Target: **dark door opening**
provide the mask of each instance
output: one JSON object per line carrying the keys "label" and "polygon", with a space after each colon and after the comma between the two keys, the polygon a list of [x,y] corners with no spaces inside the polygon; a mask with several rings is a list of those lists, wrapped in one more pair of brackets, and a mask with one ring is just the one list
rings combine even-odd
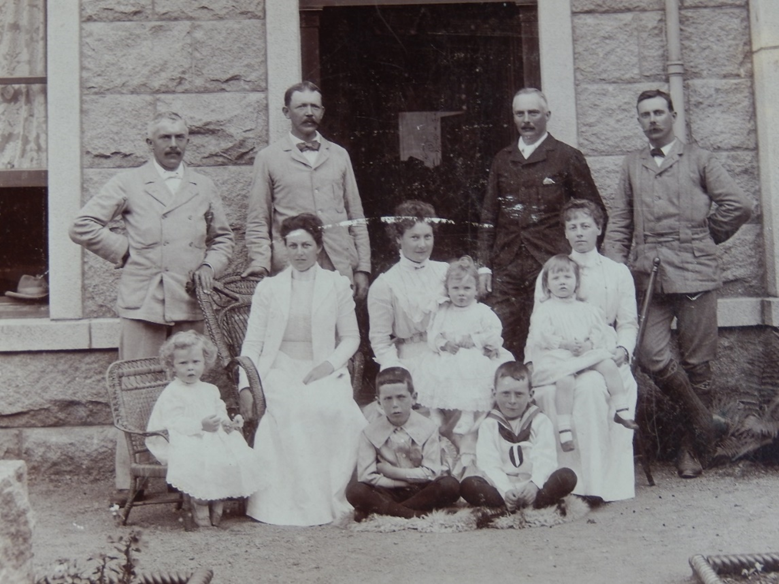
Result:
{"label": "dark door opening", "polygon": [[[432,203],[440,217],[455,221],[439,229],[433,258],[447,260],[466,253],[474,254],[479,212],[493,155],[517,136],[509,113],[512,94],[523,86],[540,86],[536,7],[505,3],[476,3],[470,4],[350,7],[328,7],[314,11],[302,11],[303,78],[312,80],[322,87],[326,111],[322,132],[347,149],[351,155],[369,225],[376,274],[397,261],[397,253],[387,238],[380,217],[390,215],[396,204],[412,197]],[[431,131],[413,135],[416,121],[425,119]],[[412,155],[401,161],[401,152]]]}

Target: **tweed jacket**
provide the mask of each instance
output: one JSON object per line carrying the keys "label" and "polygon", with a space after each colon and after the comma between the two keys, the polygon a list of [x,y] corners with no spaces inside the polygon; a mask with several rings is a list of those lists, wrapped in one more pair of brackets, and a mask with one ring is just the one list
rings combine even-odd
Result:
{"label": "tweed jacket", "polygon": [[323,240],[325,250],[336,270],[352,280],[354,271],[371,272],[369,238],[362,205],[349,155],[342,147],[322,138],[318,157],[312,167],[287,135],[264,149],[257,155],[254,165],[254,176],[249,198],[246,231],[246,240],[251,266],[264,268],[272,274],[278,273],[287,265],[286,250],[280,236],[280,226],[284,219],[305,212],[313,213],[321,219],[326,227]]}
{"label": "tweed jacket", "polygon": [[520,152],[516,142],[498,152],[493,161],[489,176],[487,192],[483,203],[479,233],[479,258],[483,265],[499,270],[509,265],[523,247],[542,265],[552,255],[571,252],[559,216],[561,207],[572,198],[588,199],[603,208],[603,204],[583,154],[579,151],[557,140],[550,134],[526,160]]}
{"label": "tweed jacket", "polygon": [[[121,317],[168,325],[180,321],[202,320],[202,314],[195,300],[185,290],[186,283],[201,265],[208,264],[213,268],[215,276],[219,276],[228,265],[234,246],[233,235],[214,184],[210,179],[186,167],[178,191],[172,195],[151,160],[140,167],[116,174],[82,209],[70,228],[71,239],[102,258],[123,267],[118,289],[117,309]],[[121,218],[125,226],[125,233],[113,230],[110,222]]]}
{"label": "tweed jacket", "polygon": [[[628,154],[623,163],[620,184],[613,202],[603,247],[604,255],[616,261],[629,264],[640,289],[645,289],[654,258],[659,257],[661,261],[656,290],[663,293],[694,293],[716,289],[722,285],[716,245],[730,239],[750,217],[752,207],[741,190],[711,152],[702,149],[693,143],[685,144],[677,140],[659,168],[646,147]],[[716,207],[712,212],[712,202]]]}
{"label": "tweed jacket", "polygon": [[[345,366],[359,346],[359,334],[356,321],[354,301],[348,279],[336,272],[332,272],[315,265],[312,269],[316,270],[311,315],[311,335],[313,359],[317,365],[329,360],[337,375],[348,375]],[[270,370],[280,349],[288,323],[292,292],[292,267],[287,267],[284,271],[273,277],[264,278],[258,285],[253,296],[251,310],[241,354],[249,357],[255,364],[261,376],[266,376]],[[241,387],[249,386],[243,377]]]}

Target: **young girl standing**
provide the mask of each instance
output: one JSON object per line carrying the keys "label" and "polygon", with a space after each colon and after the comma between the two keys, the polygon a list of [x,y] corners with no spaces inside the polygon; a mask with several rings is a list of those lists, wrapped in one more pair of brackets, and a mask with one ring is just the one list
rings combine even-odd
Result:
{"label": "young girl standing", "polygon": [[637,430],[638,426],[629,414],[628,396],[617,366],[611,355],[617,343],[614,330],[607,326],[604,317],[597,308],[576,299],[579,280],[579,269],[577,264],[566,255],[556,255],[548,260],[544,266],[541,277],[545,300],[535,304],[527,343],[525,360],[533,364],[532,382],[534,387],[554,383],[556,387],[555,398],[560,443],[564,451],[575,450],[570,418],[573,407],[573,394],[576,373],[592,368],[604,377],[609,394],[616,411],[614,421],[631,430]]}
{"label": "young girl standing", "polygon": [[[477,301],[478,271],[473,261],[468,255],[450,263],[445,277],[446,298],[442,300],[429,326],[427,336],[432,351],[420,363],[415,384],[418,388],[418,402],[431,409],[431,418],[442,426],[442,434],[453,440],[461,455],[468,454],[470,441],[464,437],[473,433],[474,448],[476,424],[492,407],[492,385],[495,371],[501,363],[513,360],[513,356],[503,348],[502,325],[496,314],[487,306]],[[459,419],[453,427],[447,422],[455,411],[460,413]]]}
{"label": "young girl standing", "polygon": [[217,526],[221,519],[224,498],[249,496],[259,488],[261,476],[254,452],[247,444],[239,430],[243,419],[230,420],[217,387],[199,380],[205,371],[215,363],[216,349],[211,341],[195,331],[185,331],[171,336],[162,346],[160,352],[161,363],[173,379],[163,391],[154,406],[148,424],[148,431],[167,430],[170,442],[159,436],[148,437],[146,441],[148,448],[159,461],[168,465],[166,481],[189,497],[194,519],[198,526]]}

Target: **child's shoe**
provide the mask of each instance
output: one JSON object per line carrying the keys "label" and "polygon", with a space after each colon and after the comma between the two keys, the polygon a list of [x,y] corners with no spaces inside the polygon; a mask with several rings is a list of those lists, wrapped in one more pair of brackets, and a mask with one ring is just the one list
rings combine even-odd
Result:
{"label": "child's shoe", "polygon": [[224,500],[214,500],[209,503],[210,519],[211,525],[215,527],[219,526],[222,518],[224,506]]}
{"label": "child's shoe", "polygon": [[191,507],[192,515],[196,525],[199,527],[211,527],[211,522],[209,514],[209,507],[208,502],[197,500],[197,501],[193,498],[191,501]]}
{"label": "child's shoe", "polygon": [[632,419],[620,415],[620,412],[626,412],[630,411],[626,408],[616,410],[613,420],[617,423],[632,431],[638,431],[639,427],[637,423]]}
{"label": "child's shoe", "polygon": [[559,430],[559,437],[561,448],[564,452],[570,452],[575,450],[575,445],[573,439],[572,431],[569,429]]}

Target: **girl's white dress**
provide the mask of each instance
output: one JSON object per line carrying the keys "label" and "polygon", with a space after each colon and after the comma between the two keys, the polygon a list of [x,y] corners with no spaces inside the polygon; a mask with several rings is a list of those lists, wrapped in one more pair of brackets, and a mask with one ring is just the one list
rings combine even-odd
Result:
{"label": "girl's white dress", "polygon": [[[539,386],[553,383],[563,378],[585,370],[602,361],[611,358],[616,345],[616,336],[613,330],[608,326],[600,309],[575,298],[561,299],[552,296],[540,303],[536,303],[532,315],[526,350],[526,361],[533,361],[532,386]],[[584,341],[589,340],[594,348],[578,356],[574,356],[572,352],[560,347],[561,343],[575,340]]]}
{"label": "girl's white dress", "polygon": [[[492,389],[495,371],[500,364],[513,360],[513,356],[503,347],[501,322],[497,315],[486,305],[476,302],[464,307],[457,307],[447,299],[440,304],[428,330],[428,341],[431,351],[421,357],[414,380],[419,403],[430,408],[451,409],[471,411],[489,411],[492,407]],[[470,337],[475,346],[471,348],[460,348],[455,355],[442,349],[447,339],[455,342],[465,337]],[[484,354],[485,349],[498,351],[497,357],[491,358]]]}
{"label": "girl's white dress", "polygon": [[210,500],[249,496],[258,489],[261,479],[261,472],[257,465],[255,453],[247,444],[240,430],[234,430],[228,434],[221,426],[214,433],[202,430],[202,419],[215,414],[223,421],[229,422],[227,411],[216,386],[200,381],[190,385],[175,378],[163,391],[154,406],[147,427],[148,431],[168,430],[170,442],[159,436],[146,438],[147,447],[160,462],[168,465],[166,480],[170,485],[197,499]]}

